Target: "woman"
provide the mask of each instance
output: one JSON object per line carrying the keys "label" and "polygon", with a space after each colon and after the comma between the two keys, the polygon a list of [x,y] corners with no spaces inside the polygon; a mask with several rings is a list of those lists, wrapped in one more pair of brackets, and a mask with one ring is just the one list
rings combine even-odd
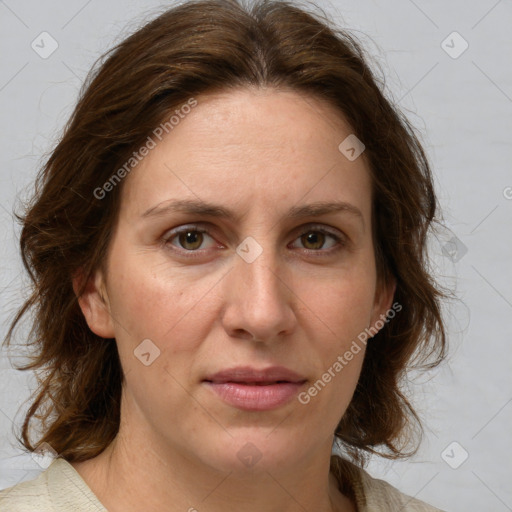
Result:
{"label": "woman", "polygon": [[[426,266],[426,237],[437,210],[428,161],[407,120],[384,98],[357,42],[322,18],[284,1],[259,2],[249,7],[230,0],[201,0],[173,7],[114,48],[86,86],[63,136],[38,178],[36,195],[22,219],[21,250],[35,289],[9,330],[7,344],[24,313],[35,311],[31,343],[36,353],[30,368],[41,370],[41,383],[24,422],[20,440],[28,450],[48,449],[58,456],[38,478],[1,492],[1,510],[76,511],[253,511],[438,511],[369,476],[361,467],[371,452],[395,459],[414,453],[417,417],[400,388],[400,380],[411,363],[435,365],[444,357],[445,337],[439,302],[442,296]],[[33,419],[40,419],[44,434],[34,441],[30,433]],[[344,456],[332,454],[333,442]]]}

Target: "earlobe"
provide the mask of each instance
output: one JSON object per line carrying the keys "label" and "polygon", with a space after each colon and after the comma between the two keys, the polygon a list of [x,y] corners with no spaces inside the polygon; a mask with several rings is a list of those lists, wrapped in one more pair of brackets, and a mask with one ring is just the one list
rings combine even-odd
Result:
{"label": "earlobe", "polygon": [[75,275],[72,281],[74,291],[77,296],[79,305],[87,323],[92,332],[104,338],[115,338],[114,326],[110,312],[110,307],[103,274],[101,270],[97,270],[88,278],[84,286],[85,276],[79,272]]}

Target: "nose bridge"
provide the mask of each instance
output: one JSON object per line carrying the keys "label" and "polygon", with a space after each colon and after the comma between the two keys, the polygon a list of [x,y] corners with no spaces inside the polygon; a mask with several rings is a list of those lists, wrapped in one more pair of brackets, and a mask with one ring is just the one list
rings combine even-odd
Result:
{"label": "nose bridge", "polygon": [[226,328],[232,332],[246,331],[259,340],[270,340],[284,331],[290,331],[293,324],[294,315],[292,309],[290,291],[283,281],[284,276],[279,275],[282,270],[279,253],[271,236],[260,237],[261,243],[254,239],[244,240],[237,249],[234,267],[229,274],[227,284],[230,290],[226,296],[228,300],[225,318]]}
{"label": "nose bridge", "polygon": [[241,282],[243,291],[253,296],[254,301],[276,299],[276,296],[283,294],[281,289],[282,284],[279,275],[279,269],[281,266],[279,263],[279,256],[276,250],[272,245],[271,237],[266,237],[266,241],[261,243],[257,242],[254,238],[248,237],[237,249],[238,258],[236,264],[236,276]]}

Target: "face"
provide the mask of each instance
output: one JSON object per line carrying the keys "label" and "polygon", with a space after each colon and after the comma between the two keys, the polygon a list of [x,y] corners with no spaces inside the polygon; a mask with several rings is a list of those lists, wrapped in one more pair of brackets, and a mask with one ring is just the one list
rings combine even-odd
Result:
{"label": "face", "polygon": [[352,351],[353,341],[389,308],[393,289],[378,290],[371,225],[371,184],[364,154],[351,162],[337,146],[352,133],[350,126],[323,101],[293,91],[246,89],[196,97],[198,103],[125,179],[118,222],[111,240],[105,274],[96,274],[93,285],[80,301],[91,330],[104,337],[115,337],[126,378],[122,411],[127,427],[143,431],[151,447],[160,453],[177,454],[224,471],[243,470],[242,459],[246,454],[261,457],[257,465],[262,470],[285,464],[303,462],[319,453],[330,453],[333,432],[350,402],[361,370],[365,347]]}

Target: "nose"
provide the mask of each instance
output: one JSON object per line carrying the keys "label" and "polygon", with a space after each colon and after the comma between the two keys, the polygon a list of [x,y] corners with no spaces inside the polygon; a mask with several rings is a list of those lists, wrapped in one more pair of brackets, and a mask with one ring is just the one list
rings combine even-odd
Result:
{"label": "nose", "polygon": [[225,330],[230,336],[248,340],[269,343],[275,342],[292,333],[297,321],[294,311],[294,307],[297,297],[287,282],[289,275],[270,249],[265,249],[255,260],[249,263],[236,254],[234,260],[234,266],[225,279],[225,301],[222,317],[222,322]]}

